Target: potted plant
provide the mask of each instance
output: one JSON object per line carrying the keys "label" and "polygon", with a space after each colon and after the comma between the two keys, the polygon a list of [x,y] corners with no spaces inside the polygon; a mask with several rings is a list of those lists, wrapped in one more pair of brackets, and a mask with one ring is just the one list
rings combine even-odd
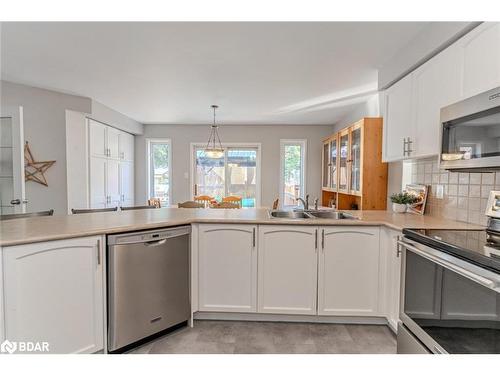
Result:
{"label": "potted plant", "polygon": [[418,199],[416,196],[407,192],[402,192],[398,193],[392,194],[390,198],[392,203],[392,208],[394,212],[398,213],[402,213],[406,212],[407,208],[407,205],[415,203]]}

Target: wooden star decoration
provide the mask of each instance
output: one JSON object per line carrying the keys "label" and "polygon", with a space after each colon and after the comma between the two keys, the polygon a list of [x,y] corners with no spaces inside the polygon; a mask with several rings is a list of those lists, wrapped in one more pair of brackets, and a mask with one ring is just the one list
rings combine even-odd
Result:
{"label": "wooden star decoration", "polygon": [[57,161],[35,161],[31,152],[30,147],[26,140],[24,148],[25,172],[25,181],[33,181],[48,187],[47,181],[45,177],[45,172]]}

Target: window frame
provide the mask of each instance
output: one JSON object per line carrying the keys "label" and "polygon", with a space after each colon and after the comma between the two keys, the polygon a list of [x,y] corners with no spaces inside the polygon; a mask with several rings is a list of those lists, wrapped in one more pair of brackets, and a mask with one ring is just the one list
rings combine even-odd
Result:
{"label": "window frame", "polygon": [[303,199],[307,194],[306,178],[307,168],[307,139],[280,139],[280,169],[279,174],[280,178],[279,185],[279,191],[280,207],[284,208],[295,207],[290,205],[284,205],[284,189],[285,185],[284,178],[284,169],[285,147],[288,145],[301,145],[301,158],[302,162],[301,185],[303,193]]}
{"label": "window frame", "polygon": [[[255,208],[261,207],[261,183],[262,185],[261,176],[261,143],[249,142],[231,142],[229,143],[222,143],[222,146],[225,151],[224,154],[224,159],[227,160],[227,155],[226,150],[228,147],[257,148],[256,173],[256,197]],[[195,142],[191,142],[190,145],[190,198],[191,200],[194,196],[195,174],[195,149],[199,147],[205,148],[207,143]],[[225,179],[225,189],[227,189],[227,182]]]}
{"label": "window frame", "polygon": [[170,138],[146,138],[146,152],[147,156],[146,159],[147,181],[147,199],[151,199],[152,187],[153,189],[152,176],[152,167],[151,163],[152,159],[152,144],[164,144],[168,145],[169,152],[168,155],[168,171],[169,187],[168,198],[169,202],[168,205],[172,205],[172,164],[172,143]]}

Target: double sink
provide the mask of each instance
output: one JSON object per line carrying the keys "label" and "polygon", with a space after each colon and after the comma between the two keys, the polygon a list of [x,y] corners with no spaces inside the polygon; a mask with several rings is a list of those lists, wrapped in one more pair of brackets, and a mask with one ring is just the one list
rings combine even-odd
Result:
{"label": "double sink", "polygon": [[293,219],[325,219],[338,220],[347,219],[354,220],[359,218],[352,215],[339,211],[313,210],[293,210],[295,211],[276,210],[269,213],[272,218]]}

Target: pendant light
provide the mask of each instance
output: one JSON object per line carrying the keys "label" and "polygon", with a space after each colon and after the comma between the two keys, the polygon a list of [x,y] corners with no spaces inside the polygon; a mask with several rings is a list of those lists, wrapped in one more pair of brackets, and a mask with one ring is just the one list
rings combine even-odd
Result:
{"label": "pendant light", "polygon": [[218,125],[216,125],[216,109],[218,109],[218,105],[212,105],[213,111],[213,125],[211,125],[211,130],[207,145],[204,150],[206,156],[210,158],[221,158],[224,154],[224,150],[221,143],[218,133]]}

